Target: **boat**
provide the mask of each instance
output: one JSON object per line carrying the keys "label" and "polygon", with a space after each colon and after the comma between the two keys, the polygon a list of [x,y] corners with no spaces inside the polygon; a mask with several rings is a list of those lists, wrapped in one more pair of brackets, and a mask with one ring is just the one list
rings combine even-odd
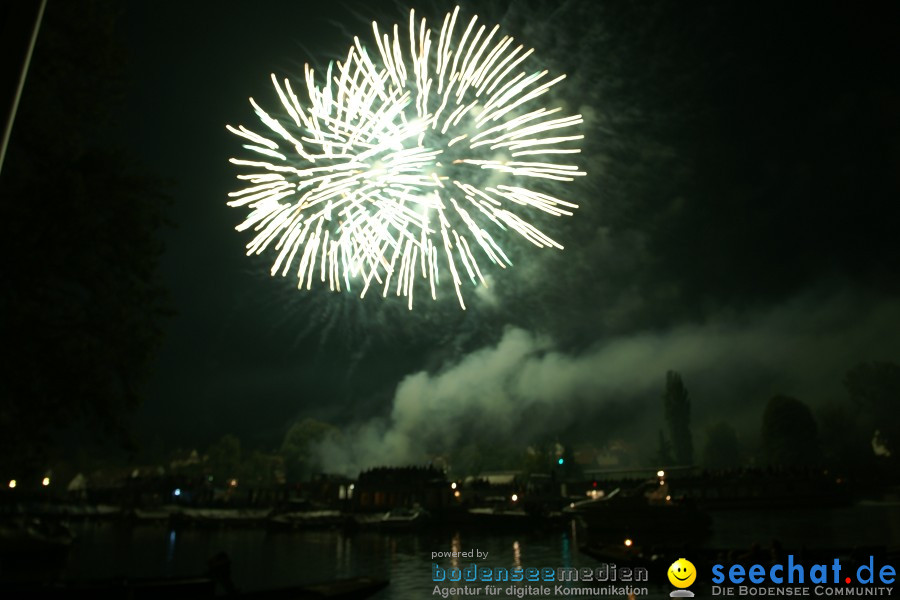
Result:
{"label": "boat", "polygon": [[617,487],[611,493],[572,503],[563,511],[577,518],[587,529],[590,534],[596,534],[600,537],[621,536],[625,539],[636,537],[659,540],[664,539],[688,541],[705,537],[709,532],[711,521],[707,513],[699,509],[690,501],[673,498],[667,483],[655,480],[650,480],[626,492]]}
{"label": "boat", "polygon": [[563,525],[572,516],[556,511],[551,511],[544,514],[536,514],[521,508],[511,508],[499,506],[472,508],[467,511],[466,524],[474,526],[480,530],[523,531],[529,531],[546,527],[555,527]]}
{"label": "boat", "polygon": [[415,508],[395,508],[383,514],[382,516],[376,523],[378,529],[389,531],[404,531],[416,529],[429,521],[430,517],[429,513],[423,509],[417,507]]}
{"label": "boat", "polygon": [[272,509],[228,508],[184,508],[170,515],[170,523],[175,526],[190,525],[199,527],[238,526],[253,526],[265,523],[272,513]]}
{"label": "boat", "polygon": [[33,557],[51,559],[64,557],[68,551],[75,538],[71,531],[63,524],[55,521],[38,518],[32,518],[26,519],[20,518],[7,521],[0,525],[0,558],[6,561],[27,560]]}
{"label": "boat", "polygon": [[281,513],[268,517],[267,528],[272,531],[292,531],[329,528],[343,526],[350,518],[337,510],[311,510],[309,511],[298,511]]}
{"label": "boat", "polygon": [[140,523],[157,522],[167,522],[180,511],[179,507],[172,505],[164,505],[164,506],[145,508],[132,508],[126,515],[128,518]]}

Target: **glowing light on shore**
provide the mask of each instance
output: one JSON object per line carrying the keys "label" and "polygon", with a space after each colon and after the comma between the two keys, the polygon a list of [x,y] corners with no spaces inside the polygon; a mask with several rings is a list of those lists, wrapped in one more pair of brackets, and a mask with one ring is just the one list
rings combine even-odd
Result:
{"label": "glowing light on shore", "polygon": [[564,157],[579,153],[581,115],[562,115],[562,108],[543,106],[549,91],[566,77],[528,66],[534,52],[472,18],[465,27],[457,26],[458,8],[445,16],[439,33],[410,11],[408,27],[394,26],[386,32],[373,22],[374,48],[355,37],[344,61],[329,65],[320,84],[313,69],[306,64],[299,97],[291,80],[271,77],[282,114],[270,114],[251,98],[250,103],[267,130],[263,135],[242,126],[226,128],[243,139],[252,158],[232,158],[230,162],[247,171],[237,176],[246,187],[230,194],[229,206],[247,209],[249,214],[236,230],[255,232],[246,253],[255,256],[271,248],[275,255],[271,275],[296,273],[299,289],[311,289],[314,280],[332,291],[355,291],[363,298],[371,289],[406,298],[410,310],[418,286],[435,300],[442,281],[452,284],[459,304],[464,310],[463,281],[486,286],[485,264],[504,269],[513,263],[501,247],[510,233],[540,248],[563,248],[529,221],[533,215],[571,216],[576,205],[548,193],[548,187],[586,174]]}

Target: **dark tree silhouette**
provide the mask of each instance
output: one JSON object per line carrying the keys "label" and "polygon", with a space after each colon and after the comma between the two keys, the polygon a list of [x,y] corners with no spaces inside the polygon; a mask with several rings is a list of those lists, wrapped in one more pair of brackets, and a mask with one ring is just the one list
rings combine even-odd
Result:
{"label": "dark tree silhouette", "polygon": [[819,430],[823,457],[826,465],[845,476],[862,472],[871,471],[875,465],[875,456],[871,444],[873,434],[872,423],[864,423],[859,408],[848,404],[830,404],[820,408],[817,414],[820,426]]}
{"label": "dark tree silhouette", "polygon": [[879,433],[879,438],[895,460],[900,450],[900,365],[887,362],[860,363],[848,372],[844,382],[851,399],[863,412],[871,429],[869,433],[871,438],[876,429]]}
{"label": "dark tree silhouette", "polygon": [[704,466],[715,468],[726,468],[740,465],[740,447],[735,430],[725,422],[718,422],[707,430],[702,456]]}
{"label": "dark tree silhouette", "polygon": [[658,445],[656,458],[659,465],[669,465],[673,463],[672,451],[671,444],[661,428],[658,433]]}
{"label": "dark tree silhouette", "polygon": [[238,477],[242,474],[243,454],[240,440],[235,435],[227,434],[207,448],[207,466],[215,481],[220,483]]}
{"label": "dark tree silhouette", "polygon": [[330,424],[310,418],[306,418],[296,422],[288,429],[283,440],[281,451],[285,460],[286,474],[289,481],[294,482],[308,480],[313,473],[320,468],[314,446],[328,436],[337,434],[338,430]]}
{"label": "dark tree silhouette", "polygon": [[795,398],[782,395],[777,395],[768,402],[763,415],[762,430],[762,442],[766,460],[769,465],[792,466],[807,466],[817,464],[820,460],[820,455],[817,425],[808,406]]}
{"label": "dark tree silhouette", "polygon": [[3,404],[0,413],[0,461],[7,470],[38,468],[64,432],[81,445],[83,432],[110,436],[122,444],[130,441],[124,419],[139,400],[148,365],[160,339],[167,302],[155,268],[162,249],[158,236],[167,204],[158,181],[138,174],[123,151],[109,145],[108,134],[122,90],[123,55],[113,36],[116,10],[113,4],[89,3],[50,3],[46,11],[0,183],[3,210],[0,279],[0,334],[8,351],[0,366]]}
{"label": "dark tree silhouette", "polygon": [[669,431],[669,440],[671,445],[673,457],[678,464],[687,465],[693,464],[693,445],[690,427],[690,399],[686,388],[679,373],[668,370],[666,380],[666,389],[664,395],[664,412]]}

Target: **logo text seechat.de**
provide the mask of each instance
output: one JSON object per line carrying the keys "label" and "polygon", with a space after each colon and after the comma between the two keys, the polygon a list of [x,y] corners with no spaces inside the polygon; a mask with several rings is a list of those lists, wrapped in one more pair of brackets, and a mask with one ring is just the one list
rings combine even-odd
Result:
{"label": "logo text seechat.de", "polygon": [[[714,584],[721,584],[727,581],[732,584],[750,583],[757,584],[771,583],[778,584],[806,584],[807,573],[804,565],[795,563],[793,555],[788,555],[786,565],[779,563],[772,565],[768,570],[760,564],[754,564],[748,569],[741,565],[734,564],[727,568],[721,564],[714,565],[712,569]],[[820,584],[848,584],[852,583],[865,584],[877,583],[892,584],[895,580],[896,570],[888,564],[876,569],[873,556],[869,556],[868,563],[857,568],[854,574],[850,568],[846,573],[842,573],[840,559],[835,558],[832,564],[816,564],[809,567],[808,574],[809,583]]]}

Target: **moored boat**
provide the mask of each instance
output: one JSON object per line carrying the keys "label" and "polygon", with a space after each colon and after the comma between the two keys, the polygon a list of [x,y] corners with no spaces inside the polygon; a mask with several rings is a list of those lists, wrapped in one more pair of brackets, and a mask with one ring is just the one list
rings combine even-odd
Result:
{"label": "moored boat", "polygon": [[346,523],[349,517],[336,510],[318,510],[316,511],[298,511],[282,513],[270,516],[267,521],[267,527],[274,531],[292,531],[318,529],[342,526]]}
{"label": "moored boat", "polygon": [[0,558],[6,561],[27,560],[33,557],[48,558],[56,558],[65,556],[75,537],[66,526],[58,522],[35,518],[26,519],[21,518],[10,520],[0,524]]}
{"label": "moored boat", "polygon": [[428,522],[431,517],[428,512],[420,508],[395,508],[383,515],[376,523],[378,528],[382,530],[395,531],[404,531],[416,529]]}
{"label": "moored boat", "polygon": [[645,539],[677,539],[686,540],[702,538],[708,534],[711,521],[707,513],[698,509],[693,503],[673,498],[667,484],[651,480],[627,492],[617,488],[606,495],[570,504],[564,511],[578,518],[587,528],[591,534],[618,535],[624,539],[639,536]]}

